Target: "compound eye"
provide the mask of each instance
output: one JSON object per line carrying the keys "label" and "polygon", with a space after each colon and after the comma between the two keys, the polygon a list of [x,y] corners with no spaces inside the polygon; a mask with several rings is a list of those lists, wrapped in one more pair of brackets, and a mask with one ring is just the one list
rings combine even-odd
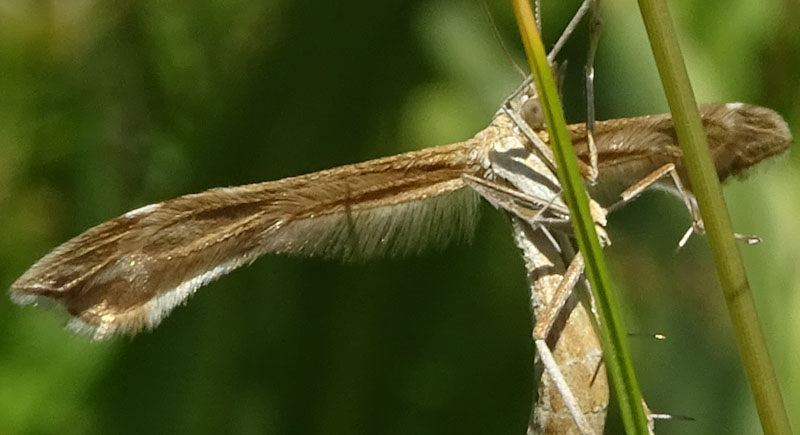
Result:
{"label": "compound eye", "polygon": [[542,108],[537,98],[529,98],[522,104],[521,111],[521,116],[533,130],[540,130],[545,128],[545,122]]}

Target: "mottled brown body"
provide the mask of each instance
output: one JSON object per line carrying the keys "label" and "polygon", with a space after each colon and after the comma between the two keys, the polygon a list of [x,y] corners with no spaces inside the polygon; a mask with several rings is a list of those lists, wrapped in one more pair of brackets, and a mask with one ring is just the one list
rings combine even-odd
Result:
{"label": "mottled brown body", "polygon": [[[592,325],[591,314],[577,292],[573,292],[560,312],[546,338],[547,344],[573,395],[582,412],[584,420],[595,433],[601,433],[605,424],[609,398],[608,380],[606,376],[601,345]],[[531,295],[534,318],[538,319],[547,316],[547,306],[555,296],[555,290],[564,278],[566,267],[564,247],[555,245],[540,229],[533,228],[517,218],[511,218],[515,242],[522,252],[529,282],[534,290]],[[537,359],[534,376],[536,396],[529,424],[529,434],[581,434],[559,391],[541,363]]]}

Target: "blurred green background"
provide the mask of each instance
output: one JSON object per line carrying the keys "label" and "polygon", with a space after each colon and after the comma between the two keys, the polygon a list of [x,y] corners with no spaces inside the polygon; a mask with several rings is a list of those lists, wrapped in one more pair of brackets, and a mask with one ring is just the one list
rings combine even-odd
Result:
{"label": "blurred green background", "polygon": [[[176,2],[3,0],[0,9],[0,281],[7,288],[25,269],[55,246],[95,224],[147,203],[212,187],[270,180],[463,139],[485,126],[503,98],[520,81],[495,39],[480,3],[449,0],[310,2],[241,0]],[[527,289],[522,265],[503,216],[487,206],[472,244],[452,246],[414,258],[382,259],[356,264],[271,256],[204,288],[153,332],[96,344],[64,331],[64,316],[0,300],[0,434],[285,433],[377,434],[523,434],[530,406],[532,349]],[[638,333],[666,333],[667,342],[635,337],[631,342],[642,389],[652,410],[692,416],[696,421],[658,423],[659,434],[759,433],[758,421],[740,365],[705,241],[696,237],[676,256],[672,250],[689,221],[680,201],[653,192],[611,217],[609,257],[629,330]],[[670,2],[699,102],[741,101],[772,107],[784,115],[796,135],[800,130],[800,18],[796,1],[680,1]],[[726,192],[737,231],[762,235],[764,244],[742,249],[794,429],[800,430],[800,301],[799,159],[788,157],[753,171],[746,183],[732,182]],[[635,1],[605,2],[605,25],[597,61],[598,119],[663,112],[667,109]],[[584,119],[581,72],[587,37],[583,28],[568,46],[567,115],[574,122]],[[489,7],[513,56],[524,63],[508,1],[492,1]],[[579,2],[545,2],[545,38],[551,44]],[[606,433],[622,431],[613,410]]]}

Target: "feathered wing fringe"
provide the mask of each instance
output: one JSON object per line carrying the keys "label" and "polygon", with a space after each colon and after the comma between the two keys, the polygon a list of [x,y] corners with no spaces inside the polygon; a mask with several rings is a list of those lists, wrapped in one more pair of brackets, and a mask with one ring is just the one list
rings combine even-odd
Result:
{"label": "feathered wing fringe", "polygon": [[464,185],[460,178],[462,173],[478,173],[479,169],[474,163],[474,147],[468,142],[419,151],[276,181],[230,188],[219,188],[142,207],[90,229],[55,249],[35,264],[11,286],[11,297],[15,302],[25,304],[47,302],[63,306],[72,317],[67,327],[78,333],[91,335],[96,339],[105,339],[117,333],[133,334],[143,329],[153,329],[176,306],[183,302],[201,286],[267,253],[332,257],[355,261],[382,254],[399,255],[417,252],[427,247],[470,237],[478,216],[478,196]]}

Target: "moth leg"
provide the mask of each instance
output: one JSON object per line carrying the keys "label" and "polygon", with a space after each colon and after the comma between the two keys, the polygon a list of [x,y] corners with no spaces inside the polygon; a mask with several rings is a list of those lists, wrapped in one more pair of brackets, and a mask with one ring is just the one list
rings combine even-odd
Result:
{"label": "moth leg", "polygon": [[602,21],[599,16],[598,5],[599,0],[591,1],[591,12],[589,16],[590,41],[585,68],[585,79],[586,93],[587,115],[586,122],[587,142],[589,153],[589,167],[588,180],[591,185],[595,185],[599,176],[598,163],[598,153],[594,137],[595,115],[594,92],[594,80],[595,76],[594,63],[596,51],[598,46],[600,33],[602,26]]}
{"label": "moth leg", "polygon": [[574,257],[563,274],[563,278],[556,288],[552,297],[541,314],[537,317],[533,332],[533,338],[536,340],[544,340],[549,333],[556,319],[571,293],[584,271],[584,259],[579,251]]}
{"label": "moth leg", "polygon": [[700,215],[693,195],[685,189],[673,163],[667,163],[647,175],[625,190],[620,195],[620,200],[607,208],[611,212],[617,208],[630,202],[656,183],[663,177],[670,176],[680,196],[687,208],[693,221],[693,225],[701,221]]}
{"label": "moth leg", "polygon": [[705,230],[696,203],[694,196],[685,189],[678,175],[674,163],[668,163],[655,170],[627,189],[620,194],[621,200],[609,207],[610,211],[631,201],[640,195],[644,191],[652,186],[663,177],[670,176],[676,188],[679,195],[688,209],[692,220],[692,224],[679,241],[677,249],[681,249],[687,242],[692,233],[704,234]]}
{"label": "moth leg", "polygon": [[[553,229],[571,231],[568,209],[554,201],[560,196],[556,195],[549,199],[540,198],[520,191],[502,184],[468,174],[462,174],[463,181],[496,208],[504,210],[513,214],[529,224],[542,229],[545,233],[549,234],[548,228]],[[594,200],[589,201],[590,213],[595,223],[595,227],[602,247],[608,246],[612,243],[605,230],[607,210],[602,207]]]}
{"label": "moth leg", "polygon": [[[663,177],[669,175],[688,210],[691,216],[692,224],[682,237],[678,243],[678,250],[683,247],[693,233],[701,234],[705,234],[704,225],[698,209],[694,196],[686,190],[678,175],[674,164],[668,163],[657,169],[646,176],[620,194],[621,200],[616,203],[611,205],[607,210],[612,211],[620,206],[625,204],[634,199],[647,189],[657,182]],[[759,236],[734,233],[734,237],[738,240],[742,240],[749,245],[760,243],[762,240]]]}
{"label": "moth leg", "polygon": [[[680,250],[686,244],[693,233],[696,233],[701,235],[706,234],[702,219],[696,225],[694,224],[688,228],[678,243],[677,250]],[[760,236],[743,234],[734,232],[733,236],[736,240],[740,240],[748,245],[753,245],[761,243],[763,240]]]}
{"label": "moth leg", "polygon": [[534,341],[540,359],[548,374],[553,381],[573,419],[575,424],[582,435],[586,435],[595,434],[584,417],[583,413],[577,400],[572,392],[553,355],[544,339],[535,339]]}
{"label": "moth leg", "polygon": [[469,186],[496,208],[504,210],[513,214],[532,226],[545,225],[552,228],[569,229],[569,219],[568,210],[555,203],[556,197],[549,199],[540,198],[519,191],[501,184],[468,174],[463,174],[461,179]]}
{"label": "moth leg", "polygon": [[583,2],[571,20],[567,25],[549,53],[548,54],[548,60],[551,64],[559,52],[573,32],[583,17],[587,12],[595,0],[585,0]]}

